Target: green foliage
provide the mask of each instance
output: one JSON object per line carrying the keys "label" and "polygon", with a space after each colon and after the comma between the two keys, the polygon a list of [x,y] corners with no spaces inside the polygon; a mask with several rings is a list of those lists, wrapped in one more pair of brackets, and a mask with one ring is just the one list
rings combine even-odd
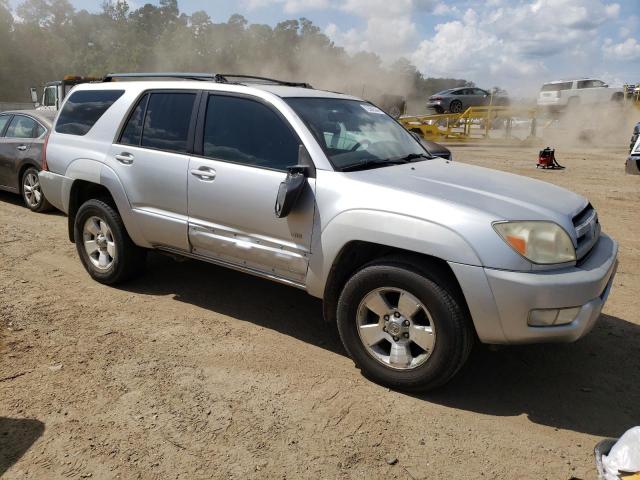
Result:
{"label": "green foliage", "polygon": [[343,91],[375,100],[389,94],[418,99],[422,102],[435,91],[467,84],[464,80],[427,78],[406,59],[399,60],[390,67],[385,67],[379,57],[373,53],[361,52],[351,55],[336,45],[311,21],[305,18],[280,22],[275,26],[251,24],[241,15],[235,13],[225,22],[214,21],[205,11],[196,11],[190,16],[180,12],[177,0],[160,0],[157,5],[147,3],[133,11],[126,0],[105,0],[99,13],[74,9],[69,0],[24,0],[16,7],[14,20],[8,0],[0,0],[0,101],[29,101],[28,89],[62,77],[67,74],[101,76],[109,72],[140,71],[183,71],[252,74],[308,82],[319,88]]}

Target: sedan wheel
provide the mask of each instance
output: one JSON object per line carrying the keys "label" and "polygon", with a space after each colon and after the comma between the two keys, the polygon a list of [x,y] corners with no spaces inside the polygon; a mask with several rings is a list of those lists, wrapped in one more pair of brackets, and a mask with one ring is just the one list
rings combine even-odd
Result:
{"label": "sedan wheel", "polygon": [[451,113],[460,113],[463,111],[463,107],[462,103],[458,100],[453,100],[455,101],[452,101],[449,108]]}
{"label": "sedan wheel", "polygon": [[26,203],[29,208],[37,208],[41,201],[43,196],[37,174],[34,169],[30,169],[23,177],[23,186],[24,198]]}
{"label": "sedan wheel", "polygon": [[38,170],[33,167],[29,167],[22,176],[21,185],[21,191],[25,205],[31,210],[37,212],[43,212],[52,208],[50,204],[45,197],[42,191],[38,175]]}

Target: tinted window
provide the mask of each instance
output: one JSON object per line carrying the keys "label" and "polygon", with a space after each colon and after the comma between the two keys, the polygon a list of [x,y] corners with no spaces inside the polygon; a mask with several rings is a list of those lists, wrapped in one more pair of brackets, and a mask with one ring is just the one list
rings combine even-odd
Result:
{"label": "tinted window", "polygon": [[46,131],[46,129],[39,124],[36,124],[36,129],[34,134],[34,138],[38,138],[43,135]]}
{"label": "tinted window", "polygon": [[192,93],[155,93],[150,96],[145,117],[141,145],[147,147],[179,152],[187,152],[187,139],[192,112],[196,95]]}
{"label": "tinted window", "polygon": [[6,131],[5,137],[10,138],[33,138],[34,132],[34,127],[36,126],[36,122],[30,118],[21,115],[17,115],[13,117],[13,118]]}
{"label": "tinted window", "polygon": [[568,90],[572,88],[573,82],[563,82],[561,83],[554,83],[546,84],[542,86],[541,91],[555,91]]}
{"label": "tinted window", "polygon": [[124,92],[123,90],[89,90],[85,91],[78,91],[72,94],[65,103],[63,108],[59,115],[55,128],[56,132],[77,135],[85,135],[116,100],[121,97]]}
{"label": "tinted window", "polygon": [[223,96],[210,96],[208,100],[204,134],[204,156],[245,164],[283,170],[287,167],[297,164],[299,142],[286,123],[272,110],[259,102],[242,98]]}
{"label": "tinted window", "polygon": [[0,115],[0,135],[2,135],[2,133],[6,125],[11,117],[8,115]]}
{"label": "tinted window", "polygon": [[131,115],[121,136],[120,143],[128,145],[140,145],[142,133],[142,128],[144,119],[144,115],[149,95],[146,93],[138,103]]}

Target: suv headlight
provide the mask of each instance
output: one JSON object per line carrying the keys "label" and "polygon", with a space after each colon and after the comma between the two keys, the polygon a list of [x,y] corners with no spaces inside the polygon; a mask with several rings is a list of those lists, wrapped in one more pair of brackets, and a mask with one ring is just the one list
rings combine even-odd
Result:
{"label": "suv headlight", "polygon": [[570,262],[577,260],[574,246],[570,237],[566,231],[556,223],[541,221],[508,221],[506,222],[497,222],[493,224],[494,229],[508,245],[521,255],[536,264],[556,264]]}

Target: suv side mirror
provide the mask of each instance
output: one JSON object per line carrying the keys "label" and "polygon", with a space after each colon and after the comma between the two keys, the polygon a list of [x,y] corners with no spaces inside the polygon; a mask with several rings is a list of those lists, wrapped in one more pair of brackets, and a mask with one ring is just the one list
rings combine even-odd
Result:
{"label": "suv side mirror", "polygon": [[297,165],[288,167],[288,173],[285,181],[280,184],[274,210],[277,218],[283,218],[287,216],[296,204],[306,184],[306,179],[310,177],[315,177],[316,171],[313,161],[308,151],[302,143],[299,147]]}
{"label": "suv side mirror", "polygon": [[37,108],[39,106],[39,102],[37,90],[35,87],[31,87],[30,90],[31,100],[34,105]]}
{"label": "suv side mirror", "polygon": [[276,218],[282,218],[287,217],[297,202],[305,186],[309,170],[309,167],[304,165],[297,165],[288,167],[288,172],[285,181],[280,184],[274,208]]}

